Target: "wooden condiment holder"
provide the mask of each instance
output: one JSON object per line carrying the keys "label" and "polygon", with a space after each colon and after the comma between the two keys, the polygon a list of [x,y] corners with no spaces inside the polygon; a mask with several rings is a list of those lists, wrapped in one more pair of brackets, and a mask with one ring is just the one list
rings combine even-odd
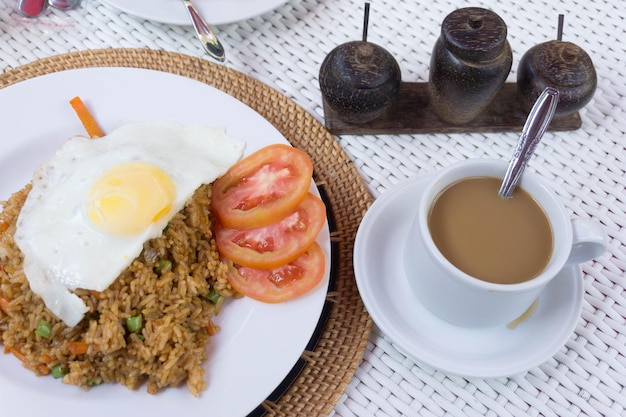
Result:
{"label": "wooden condiment holder", "polygon": [[[383,113],[373,120],[357,123],[352,123],[328,105],[326,98],[322,95],[326,127],[331,133],[339,135],[346,134],[362,135],[369,134],[416,134],[441,133],[497,132],[520,131],[528,116],[528,109],[518,88],[518,83],[504,83],[498,92],[481,113],[469,122],[462,124],[453,124],[443,121],[436,115],[431,102],[431,94],[428,82],[406,82],[402,81],[396,99]],[[552,131],[569,131],[579,129],[583,124],[578,110],[561,117],[553,119],[548,129]],[[561,31],[559,26],[559,41]]]}
{"label": "wooden condiment holder", "polygon": [[[528,115],[520,100],[516,83],[505,83],[484,111],[471,121],[462,125],[449,124],[442,121],[436,116],[431,107],[428,83],[420,83],[402,82],[397,99],[383,114],[376,119],[365,123],[353,124],[344,121],[324,103],[325,126],[331,133],[339,135],[344,134],[364,135],[369,134],[412,134],[445,133],[495,132],[521,131]],[[578,129],[583,125],[579,113],[577,112],[552,121],[548,129],[552,131],[569,131]]]}

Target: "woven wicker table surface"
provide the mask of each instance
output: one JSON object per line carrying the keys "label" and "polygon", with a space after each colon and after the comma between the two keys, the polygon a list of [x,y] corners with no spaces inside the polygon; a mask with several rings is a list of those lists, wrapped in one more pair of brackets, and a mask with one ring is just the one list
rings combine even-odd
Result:
{"label": "woven wicker table surface", "polygon": [[[508,82],[516,80],[516,67],[523,53],[534,45],[555,38],[558,13],[565,14],[564,39],[576,43],[590,54],[598,75],[598,87],[592,100],[581,112],[582,128],[569,132],[549,132],[551,139],[541,144],[529,166],[550,183],[574,215],[599,220],[607,230],[610,240],[607,254],[582,266],[585,292],[583,310],[574,333],[553,358],[521,375],[496,379],[467,379],[441,372],[404,356],[380,330],[374,327],[360,367],[332,413],[338,416],[626,416],[626,301],[624,297],[626,261],[626,115],[623,108],[626,104],[626,46],[626,4],[621,0],[503,1],[493,2],[477,0],[470,5],[491,8],[505,20],[514,57],[513,67]],[[317,77],[322,60],[336,45],[361,38],[363,2],[354,0],[292,0],[261,16],[215,28],[227,51],[226,66],[251,76],[288,97],[323,124],[324,115]],[[121,12],[98,0],[84,0],[79,8],[65,13],[53,9],[36,19],[24,19],[15,10],[16,0],[0,0],[0,69],[7,71],[38,60],[69,52],[106,48],[143,48],[176,52],[208,60],[190,26],[173,26],[149,21]],[[352,159],[373,197],[378,197],[406,178],[435,170],[461,159],[487,157],[508,159],[518,132],[499,134],[455,134],[336,136],[336,140]],[[451,10],[469,5],[462,0],[442,0],[435,2],[372,0],[368,39],[386,48],[399,61],[404,81],[427,82],[430,54],[444,18]]]}

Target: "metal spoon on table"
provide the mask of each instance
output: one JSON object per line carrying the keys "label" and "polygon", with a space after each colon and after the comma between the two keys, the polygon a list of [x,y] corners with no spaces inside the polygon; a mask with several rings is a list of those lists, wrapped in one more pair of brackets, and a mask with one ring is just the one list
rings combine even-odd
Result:
{"label": "metal spoon on table", "polygon": [[211,57],[221,62],[225,61],[225,52],[221,43],[215,34],[202,17],[194,5],[190,0],[182,0],[188,12],[193,24],[196,33],[204,48]]}
{"label": "metal spoon on table", "polygon": [[523,127],[522,131],[498,193],[501,197],[508,198],[512,197],[513,191],[521,179],[522,174],[537,145],[541,139],[552,119],[554,115],[558,101],[559,94],[558,90],[552,87],[546,87],[534,104]]}

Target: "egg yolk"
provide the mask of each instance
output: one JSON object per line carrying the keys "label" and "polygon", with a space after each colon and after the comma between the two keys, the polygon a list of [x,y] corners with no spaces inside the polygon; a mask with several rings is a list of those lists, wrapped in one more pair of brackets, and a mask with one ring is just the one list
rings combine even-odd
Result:
{"label": "egg yolk", "polygon": [[90,219],[96,227],[107,234],[119,236],[130,236],[138,234],[170,212],[176,193],[175,186],[168,174],[156,166],[143,162],[129,162],[116,165],[110,168],[95,181],[89,191],[87,203],[87,212]]}

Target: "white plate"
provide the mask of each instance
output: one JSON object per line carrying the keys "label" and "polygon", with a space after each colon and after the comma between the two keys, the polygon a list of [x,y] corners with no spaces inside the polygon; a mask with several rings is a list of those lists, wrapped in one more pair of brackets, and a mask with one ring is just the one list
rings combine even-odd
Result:
{"label": "white plate", "polygon": [[[247,19],[264,13],[284,4],[288,0],[193,0],[194,4],[207,23],[217,25],[230,23]],[[101,0],[104,2],[120,10],[142,18],[163,23],[179,25],[191,25],[190,19],[183,5],[182,0]]]}
{"label": "white plate", "polygon": [[406,279],[402,265],[402,246],[414,212],[416,196],[421,192],[425,179],[424,175],[402,182],[376,200],[365,215],[357,233],[354,251],[354,267],[358,288],[368,311],[377,325],[399,350],[411,358],[443,371],[465,377],[490,378],[510,376],[521,373],[541,364],[553,356],[571,336],[579,319],[584,295],[582,274],[579,267],[564,269],[541,294],[534,315],[511,330],[505,326],[483,329],[468,329],[455,326],[434,316],[420,304],[412,292]]}
{"label": "white plate", "polygon": [[[222,327],[209,346],[209,359],[205,365],[208,388],[199,398],[193,397],[185,386],[167,390],[157,395],[146,394],[144,386],[137,392],[120,385],[103,385],[86,392],[77,387],[65,385],[51,377],[38,377],[23,368],[17,359],[10,355],[0,354],[0,391],[5,399],[4,410],[8,415],[42,415],[61,410],[68,417],[127,415],[131,413],[154,416],[244,416],[256,408],[281,382],[296,363],[311,337],[319,320],[328,287],[328,279],[309,294],[287,303],[270,305],[243,298],[226,304],[216,321]],[[170,119],[182,123],[226,126],[228,134],[246,140],[246,154],[271,143],[288,142],[277,130],[257,113],[236,99],[201,82],[164,72],[129,68],[90,68],[55,73],[31,79],[0,90],[0,106],[3,110],[0,149],[0,201],[29,182],[36,166],[50,157],[67,137],[85,132],[68,101],[79,95],[91,110],[105,133],[125,123],[159,119]],[[330,266],[330,244],[328,228],[324,228],[318,240],[326,253],[328,278]]]}

